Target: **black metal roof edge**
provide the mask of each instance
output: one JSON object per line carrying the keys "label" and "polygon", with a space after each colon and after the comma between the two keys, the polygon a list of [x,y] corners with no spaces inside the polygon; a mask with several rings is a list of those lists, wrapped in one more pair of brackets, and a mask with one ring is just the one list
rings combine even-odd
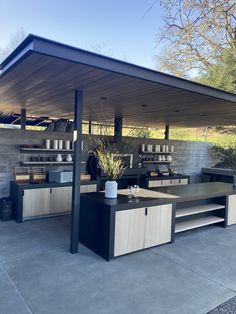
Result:
{"label": "black metal roof edge", "polygon": [[[33,34],[29,34],[22,42],[0,65],[0,70],[1,70],[10,63],[13,59],[17,57],[22,50],[26,48],[31,42],[35,42],[31,51],[40,52],[39,53],[56,57],[59,57],[52,54],[52,50],[48,53],[45,45],[45,54],[43,50],[44,50],[43,43],[58,46],[59,48],[63,48],[79,52],[90,57],[94,57],[98,60],[106,61],[110,64],[113,63],[114,67],[118,65],[123,67],[127,67],[127,70],[132,70],[138,74],[134,75],[130,74],[121,72],[116,69],[112,70],[108,68],[106,69],[114,72],[131,76],[141,79],[159,83],[165,85],[202,94],[211,97],[227,100],[232,102],[236,102],[236,94],[212,87],[204,85],[200,83],[178,77],[141,66],[117,59],[86,50],[42,37]],[[65,57],[63,59],[76,62]],[[94,66],[94,65],[88,63],[83,63],[87,65]],[[37,46],[37,42],[40,47],[39,51],[38,51]],[[106,70],[105,66],[101,67]],[[83,62],[76,61],[82,64]],[[153,78],[156,77],[156,80]]]}

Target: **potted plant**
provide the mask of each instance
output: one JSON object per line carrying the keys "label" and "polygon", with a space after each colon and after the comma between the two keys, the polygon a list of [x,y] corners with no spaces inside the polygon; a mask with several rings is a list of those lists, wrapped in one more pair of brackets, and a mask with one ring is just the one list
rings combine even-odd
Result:
{"label": "potted plant", "polygon": [[102,170],[107,178],[107,180],[105,184],[105,197],[108,198],[116,198],[117,196],[117,188],[118,186],[116,181],[122,174],[124,170],[122,158],[121,157],[117,151],[114,152],[114,150],[109,144],[107,145],[103,143],[99,143],[101,144],[95,149],[95,155],[97,158],[100,166]]}

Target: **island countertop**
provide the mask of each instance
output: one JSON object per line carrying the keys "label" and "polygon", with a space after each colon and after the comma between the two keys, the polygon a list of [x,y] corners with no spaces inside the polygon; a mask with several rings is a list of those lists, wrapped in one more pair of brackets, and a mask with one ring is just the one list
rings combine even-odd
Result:
{"label": "island countertop", "polygon": [[202,183],[192,184],[181,186],[172,186],[168,187],[154,188],[153,190],[162,192],[163,193],[167,193],[177,197],[176,201],[191,200],[214,197],[223,196],[234,194],[236,194],[236,189],[234,189],[232,184],[228,183],[220,182],[208,182],[206,183]]}
{"label": "island countertop", "polygon": [[120,210],[131,209],[139,207],[146,207],[167,204],[172,203],[174,199],[178,198],[178,196],[171,195],[167,193],[164,193],[147,189],[140,189],[139,193],[135,193],[136,197],[129,201],[128,194],[128,190],[118,190],[117,198],[111,199],[105,198],[104,192],[100,192],[88,193],[81,194],[81,198],[89,200],[108,207],[115,211]]}

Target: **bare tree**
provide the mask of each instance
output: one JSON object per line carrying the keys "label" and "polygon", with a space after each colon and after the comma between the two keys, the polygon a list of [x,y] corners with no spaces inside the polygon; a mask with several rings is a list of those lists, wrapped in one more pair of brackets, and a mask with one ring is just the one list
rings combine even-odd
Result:
{"label": "bare tree", "polygon": [[236,0],[160,0],[160,4],[164,9],[164,23],[160,31],[156,37],[157,45],[163,45],[161,53],[156,58],[157,68],[179,76],[186,76],[187,71],[195,69],[199,71],[204,70],[214,64],[225,48],[236,50]]}
{"label": "bare tree", "polygon": [[15,34],[10,38],[8,45],[4,47],[0,47],[0,61],[3,61],[25,38],[28,35],[22,27],[21,28],[17,30]]}

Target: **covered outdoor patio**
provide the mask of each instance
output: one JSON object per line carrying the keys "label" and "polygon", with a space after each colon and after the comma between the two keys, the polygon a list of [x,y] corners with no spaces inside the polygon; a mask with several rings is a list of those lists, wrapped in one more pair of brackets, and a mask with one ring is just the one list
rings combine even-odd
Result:
{"label": "covered outdoor patio", "polygon": [[236,108],[236,96],[232,94],[165,74],[68,46],[32,35],[29,35],[22,43],[1,65],[0,92],[0,107],[3,112],[22,112],[22,126],[25,127],[26,115],[41,117],[74,119],[74,152],[71,233],[70,252],[78,253],[80,200],[81,146],[82,136],[82,120],[91,121],[115,121],[115,136],[122,137],[122,125],[130,125],[155,127],[166,126],[166,140],[168,140],[169,127],[188,127],[226,125],[231,125],[235,124]]}

